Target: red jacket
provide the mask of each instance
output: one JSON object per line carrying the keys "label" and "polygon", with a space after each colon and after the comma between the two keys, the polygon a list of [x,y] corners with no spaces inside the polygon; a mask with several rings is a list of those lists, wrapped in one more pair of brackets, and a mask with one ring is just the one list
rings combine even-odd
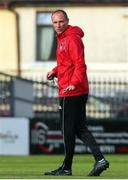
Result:
{"label": "red jacket", "polygon": [[[57,57],[57,66],[53,69],[54,75],[58,78],[59,94],[60,97],[71,96],[81,95],[84,94],[88,94],[89,89],[88,86],[88,81],[86,71],[86,66],[84,58],[84,46],[81,38],[85,35],[84,34],[82,30],[79,27],[75,26],[74,27],[69,25],[68,26],[65,31],[61,34],[57,35],[58,37]],[[67,92],[64,92],[64,90],[68,85],[73,85],[77,88],[75,90]]]}

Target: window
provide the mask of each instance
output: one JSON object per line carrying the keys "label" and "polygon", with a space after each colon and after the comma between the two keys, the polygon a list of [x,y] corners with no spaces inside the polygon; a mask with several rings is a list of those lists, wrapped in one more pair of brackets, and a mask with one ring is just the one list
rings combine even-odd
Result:
{"label": "window", "polygon": [[36,46],[37,50],[36,48],[37,56],[37,61],[44,61],[42,62],[51,61],[55,61],[56,57],[56,46],[57,42],[54,30],[52,26],[51,17],[51,13],[47,12],[39,12],[41,13],[37,13],[37,17],[36,21],[37,25],[37,42]]}

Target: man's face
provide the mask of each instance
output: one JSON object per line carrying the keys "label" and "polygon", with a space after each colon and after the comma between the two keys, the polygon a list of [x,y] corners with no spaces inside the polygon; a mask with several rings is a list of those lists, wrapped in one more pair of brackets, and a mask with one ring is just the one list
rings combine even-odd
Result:
{"label": "man's face", "polygon": [[62,12],[58,12],[54,14],[53,13],[52,19],[52,23],[55,30],[57,34],[59,34],[63,33],[63,32],[66,28],[68,24],[69,20],[65,18],[64,14]]}

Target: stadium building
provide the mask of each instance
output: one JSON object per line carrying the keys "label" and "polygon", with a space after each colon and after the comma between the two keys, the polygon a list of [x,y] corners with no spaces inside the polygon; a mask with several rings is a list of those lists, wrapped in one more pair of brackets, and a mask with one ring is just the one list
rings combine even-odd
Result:
{"label": "stadium building", "polygon": [[45,79],[46,74],[55,64],[56,57],[55,53],[56,45],[56,38],[51,23],[51,19],[50,17],[53,10],[62,8],[68,13],[71,24],[81,26],[85,32],[85,36],[84,38],[86,62],[88,67],[88,72],[89,76],[93,75],[98,76],[99,74],[103,76],[107,73],[113,76],[128,76],[128,13],[128,0],[56,0],[0,0],[0,71],[25,77],[36,77]]}

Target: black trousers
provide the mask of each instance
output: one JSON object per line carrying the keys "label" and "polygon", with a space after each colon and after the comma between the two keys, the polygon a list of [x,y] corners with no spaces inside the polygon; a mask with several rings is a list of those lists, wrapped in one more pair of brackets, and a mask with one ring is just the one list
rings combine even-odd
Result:
{"label": "black trousers", "polygon": [[88,96],[87,94],[85,95],[76,96],[68,97],[63,97],[59,99],[60,101],[60,114],[62,125],[63,138],[64,142],[65,158],[63,164],[64,168],[67,169],[71,169],[72,167],[72,163],[75,145],[75,141],[76,135],[81,141],[82,139],[83,143],[89,147],[96,161],[100,160],[100,159],[104,158],[93,136],[89,130],[88,129],[86,123],[86,105]]}

